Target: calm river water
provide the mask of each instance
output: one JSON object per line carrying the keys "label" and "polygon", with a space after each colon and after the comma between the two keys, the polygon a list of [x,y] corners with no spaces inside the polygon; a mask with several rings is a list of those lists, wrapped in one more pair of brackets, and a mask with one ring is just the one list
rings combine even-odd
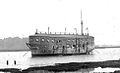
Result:
{"label": "calm river water", "polygon": [[[92,51],[94,52],[90,55],[80,55],[66,56],[62,56],[46,57],[31,57],[31,53],[30,51],[26,51],[12,52],[0,52],[0,68],[18,68],[25,69],[32,66],[39,66],[52,65],[56,63],[60,63],[75,62],[83,62],[94,61],[98,61],[113,60],[118,60],[120,57],[120,48],[107,48],[105,49],[96,49]],[[88,69],[90,70],[94,70],[94,71],[98,69],[100,70],[102,68],[99,68],[95,69]],[[16,61],[16,65],[14,65],[14,61]],[[6,61],[7,62],[8,59],[8,65],[7,65]]]}

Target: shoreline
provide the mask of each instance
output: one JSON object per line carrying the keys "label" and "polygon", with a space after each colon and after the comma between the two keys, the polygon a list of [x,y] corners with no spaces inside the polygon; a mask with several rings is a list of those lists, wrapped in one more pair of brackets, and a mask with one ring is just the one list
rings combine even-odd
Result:
{"label": "shoreline", "polygon": [[[81,69],[96,68],[100,67],[103,68],[109,68],[107,67],[112,68],[120,68],[120,60],[110,60],[106,61],[94,62],[77,62],[63,63],[57,63],[54,65],[45,66],[37,67],[30,67],[26,69],[20,70],[22,69],[14,68],[8,68],[0,69],[0,71],[4,72],[17,73],[28,73],[32,71],[43,70],[41,71],[55,72],[64,72],[62,71],[66,72],[77,71]],[[119,73],[120,71],[120,70],[118,71]]]}

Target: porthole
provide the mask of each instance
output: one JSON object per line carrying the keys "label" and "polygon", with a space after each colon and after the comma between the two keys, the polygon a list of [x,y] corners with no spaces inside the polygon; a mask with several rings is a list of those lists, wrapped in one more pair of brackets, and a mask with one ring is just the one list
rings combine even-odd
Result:
{"label": "porthole", "polygon": [[67,41],[70,42],[70,40]]}
{"label": "porthole", "polygon": [[30,38],[30,42],[34,41],[32,40],[34,39]]}
{"label": "porthole", "polygon": [[66,44],[67,48],[71,47],[68,45],[67,45]]}
{"label": "porthole", "polygon": [[44,42],[44,39],[42,39],[42,42]]}
{"label": "porthole", "polygon": [[72,40],[72,42],[75,42],[75,40]]}
{"label": "porthole", "polygon": [[38,40],[40,39],[36,38],[36,42],[40,41]]}
{"label": "porthole", "polygon": [[49,42],[49,39],[47,39],[47,42]]}
{"label": "porthole", "polygon": [[54,43],[54,40],[51,41]]}

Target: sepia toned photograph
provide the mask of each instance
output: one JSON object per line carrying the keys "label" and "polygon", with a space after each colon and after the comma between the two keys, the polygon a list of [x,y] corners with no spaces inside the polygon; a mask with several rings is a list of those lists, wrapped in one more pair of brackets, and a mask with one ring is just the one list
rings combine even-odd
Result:
{"label": "sepia toned photograph", "polygon": [[0,56],[0,73],[120,73],[120,17],[120,1],[118,0],[0,0]]}

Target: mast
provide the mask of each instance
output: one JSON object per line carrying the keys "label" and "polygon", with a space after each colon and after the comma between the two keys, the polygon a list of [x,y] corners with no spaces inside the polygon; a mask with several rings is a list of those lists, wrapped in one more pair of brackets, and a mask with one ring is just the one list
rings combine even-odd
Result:
{"label": "mast", "polygon": [[81,35],[84,35],[83,30],[83,25],[82,14],[82,9],[81,12]]}

